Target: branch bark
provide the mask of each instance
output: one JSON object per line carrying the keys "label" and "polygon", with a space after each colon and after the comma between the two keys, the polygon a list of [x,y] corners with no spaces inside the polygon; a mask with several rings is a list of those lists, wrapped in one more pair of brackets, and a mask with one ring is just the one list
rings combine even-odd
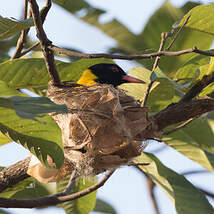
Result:
{"label": "branch bark", "polygon": [[157,200],[156,200],[154,192],[155,184],[150,177],[145,174],[147,181],[147,186],[149,191],[150,197],[152,201],[154,209],[155,209],[155,213],[158,214],[160,214],[160,212],[157,202]]}
{"label": "branch bark", "polygon": [[[29,27],[28,29],[24,30],[22,30],[19,38],[17,42],[16,49],[12,57],[11,58],[12,60],[16,58],[19,58],[21,54],[21,52],[25,44],[27,35],[30,29]],[[28,0],[25,0],[24,5],[24,19],[27,19],[28,4]],[[29,12],[29,16],[30,18],[30,14]]]}
{"label": "branch bark", "polygon": [[178,103],[172,104],[166,108],[152,116],[153,119],[158,131],[160,131],[169,126],[172,125],[188,120],[188,119],[198,117],[207,112],[214,110],[214,100],[212,99],[201,99],[197,100],[193,100],[185,103],[180,102]]}
{"label": "branch bark", "polygon": [[[35,0],[28,0],[30,4],[31,8],[32,15],[36,29],[38,38],[39,38],[40,42],[41,49],[42,49],[45,60],[47,70],[49,74],[54,85],[60,85],[61,82],[60,79],[59,75],[57,71],[54,59],[54,55],[53,51],[48,48],[48,47],[51,43],[52,42],[48,39],[46,34],[43,28],[43,23],[40,17],[39,8]],[[46,3],[45,14],[45,18],[51,6],[51,0],[47,0]]]}
{"label": "branch bark", "polygon": [[214,79],[214,72],[212,72],[212,73],[208,75],[204,75],[203,78],[194,85],[182,98],[180,101],[181,102],[187,102],[191,100],[195,97],[207,86],[212,83],[213,83]]}
{"label": "branch bark", "polygon": [[200,50],[195,47],[178,51],[160,51],[148,54],[143,54],[125,55],[107,54],[103,53],[95,54],[90,54],[73,51],[55,46],[53,45],[49,45],[48,48],[61,54],[64,54],[68,56],[82,58],[102,58],[111,59],[130,60],[147,59],[151,59],[160,56],[179,56],[185,54],[191,53],[195,53],[207,56],[214,56],[214,53],[209,52]]}
{"label": "branch bark", "polygon": [[30,176],[26,174],[30,160],[30,158],[27,158],[27,159],[20,161],[15,164],[0,171],[0,192],[1,192],[19,182],[23,180],[28,177]]}
{"label": "branch bark", "polygon": [[114,170],[110,170],[112,171],[107,172],[105,176],[98,182],[94,185],[88,188],[76,193],[74,193],[70,195],[65,195],[65,193],[64,192],[53,195],[52,196],[42,197],[34,199],[25,199],[21,200],[15,199],[1,198],[0,196],[0,207],[9,208],[30,208],[46,206],[52,206],[69,201],[74,200],[78,198],[82,197],[96,190],[105,184],[105,183],[110,177],[114,172]]}
{"label": "branch bark", "polygon": [[145,140],[148,139],[156,139],[158,136],[166,134],[162,131],[167,127],[178,123],[186,121],[193,118],[196,118],[204,114],[213,110],[214,110],[214,99],[200,99],[198,100],[192,100],[188,102],[184,103],[182,102],[174,103],[170,105],[156,114],[149,116],[149,120],[153,122],[148,126],[146,130],[145,130],[137,136],[136,135],[136,139],[140,139],[144,138]]}

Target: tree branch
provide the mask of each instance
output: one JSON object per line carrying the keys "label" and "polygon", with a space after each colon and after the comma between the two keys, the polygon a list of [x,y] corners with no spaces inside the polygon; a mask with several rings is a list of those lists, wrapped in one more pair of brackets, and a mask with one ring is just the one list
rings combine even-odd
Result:
{"label": "tree branch", "polygon": [[[174,32],[161,33],[161,41],[158,52],[165,51],[169,51],[169,50],[173,45],[181,32],[188,21],[190,17],[190,15],[189,15],[181,27],[178,31],[177,33],[170,43],[167,48],[164,48],[165,44],[167,40],[167,38],[168,38],[175,32],[173,31]],[[154,82],[155,81],[151,81],[148,86],[146,93],[145,98],[143,102],[143,107],[145,107],[147,102],[148,97],[151,89]],[[155,61],[153,65],[152,71],[153,73],[158,66],[158,64],[160,60],[160,56],[157,56],[155,59]]]}
{"label": "tree branch", "polygon": [[203,76],[203,78],[199,81],[184,95],[180,101],[181,102],[187,102],[191,100],[199,94],[205,87],[214,82],[214,72],[211,73],[211,74]]}
{"label": "tree branch", "polygon": [[202,169],[203,170],[192,170],[183,172],[180,174],[186,176],[191,175],[199,174],[206,173],[212,173],[210,171]]}
{"label": "tree branch", "polygon": [[73,188],[75,184],[75,179],[77,178],[76,175],[77,177],[76,170],[72,170],[74,171],[72,172],[68,183],[66,188],[65,189],[61,194],[64,195],[68,195],[71,191]]}
{"label": "tree branch", "polygon": [[20,53],[20,57],[25,55],[31,51],[35,48],[39,46],[40,44],[40,42],[38,42],[36,43],[30,47]]}
{"label": "tree branch", "polygon": [[190,14],[189,14],[186,19],[182,25],[179,29],[175,36],[170,43],[166,49],[167,50],[169,50],[173,45],[180,34],[187,23],[190,17]]}
{"label": "tree branch", "polygon": [[157,202],[155,197],[154,190],[155,185],[153,181],[151,180],[153,179],[148,178],[150,177],[146,175],[148,174],[145,174],[147,182],[147,186],[149,191],[150,197],[152,201],[155,211],[156,214],[160,214],[160,210],[159,210]]}
{"label": "tree branch", "polygon": [[[30,29],[29,27],[28,29],[24,30],[22,30],[19,38],[17,42],[16,49],[12,57],[11,56],[11,60],[16,59],[14,58],[19,58],[22,50],[25,44],[27,35]],[[24,5],[24,19],[27,19],[28,4],[28,0],[25,0]],[[29,15],[30,17],[30,12]]]}
{"label": "tree branch", "polygon": [[210,198],[214,199],[214,193],[212,193],[200,188],[198,188],[199,190],[209,197],[212,197]]}
{"label": "tree branch", "polygon": [[88,188],[76,193],[74,193],[70,195],[60,196],[60,193],[50,196],[37,198],[31,199],[24,199],[20,200],[16,199],[0,198],[0,207],[9,208],[30,208],[46,206],[51,206],[55,205],[69,201],[74,200],[78,198],[82,197],[96,190],[105,184],[105,183],[110,177],[113,174],[114,170],[110,170],[112,171],[107,172],[105,176],[98,182],[94,185]]}
{"label": "tree branch", "polygon": [[141,172],[145,177],[147,182],[148,192],[149,190],[150,197],[152,201],[155,211],[156,214],[160,214],[160,211],[158,206],[157,201],[154,194],[154,188],[156,185],[148,175],[141,169],[140,165],[135,165],[135,168]]}
{"label": "tree branch", "polygon": [[30,158],[27,158],[27,159],[20,161],[13,165],[9,167],[5,168],[1,171],[0,172],[0,192],[1,192],[19,182],[23,180],[28,177],[30,176],[26,174],[30,160]]}
{"label": "tree branch", "polygon": [[[31,8],[32,15],[36,29],[37,33],[37,35],[40,41],[40,45],[44,56],[47,69],[48,72],[54,85],[60,85],[61,82],[60,79],[59,75],[57,71],[54,59],[54,55],[53,51],[48,48],[48,45],[52,44],[50,43],[52,42],[48,39],[46,34],[43,28],[43,24],[41,19],[40,17],[39,8],[35,0],[28,0],[30,4]],[[51,6],[51,0],[47,0],[46,3],[45,14],[45,18]]]}
{"label": "tree branch", "polygon": [[181,102],[169,105],[168,107],[159,112],[152,116],[150,117],[155,120],[154,121],[156,127],[157,125],[157,130],[160,131],[169,126],[172,125],[188,120],[188,119],[198,117],[207,112],[214,110],[214,100],[212,99],[201,99],[197,100],[194,100],[184,103]]}
{"label": "tree branch", "polygon": [[214,53],[203,51],[196,48],[198,47],[195,47],[178,51],[164,51],[156,52],[148,54],[144,54],[126,55],[106,54],[105,53],[93,54],[89,54],[85,53],[77,52],[62,48],[53,45],[49,45],[48,48],[59,53],[60,54],[64,54],[68,56],[82,58],[101,58],[114,59],[129,60],[146,59],[150,59],[154,58],[158,56],[179,56],[184,54],[193,53],[197,53],[203,55],[210,56],[214,56]]}
{"label": "tree branch", "polygon": [[178,126],[168,131],[164,132],[163,131],[163,135],[169,135],[174,132],[179,130],[180,129],[184,128],[185,127],[193,121],[199,117],[194,117],[196,118],[191,118],[186,121]]}
{"label": "tree branch", "polygon": [[[159,52],[163,51],[165,43],[168,37],[168,33],[161,33],[161,41],[158,52]],[[151,81],[148,85],[144,100],[143,101],[143,107],[145,107],[149,96],[150,91],[154,82],[155,81]],[[154,72],[157,67],[160,60],[160,56],[157,56],[155,59],[155,61],[153,65],[152,72]]]}

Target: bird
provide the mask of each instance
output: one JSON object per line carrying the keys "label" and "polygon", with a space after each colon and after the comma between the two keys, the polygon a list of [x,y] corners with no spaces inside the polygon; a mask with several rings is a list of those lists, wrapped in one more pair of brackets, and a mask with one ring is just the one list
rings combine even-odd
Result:
{"label": "bird", "polygon": [[[88,68],[82,72],[82,74],[77,82],[77,84],[85,86],[90,86],[96,84],[96,83],[113,85],[115,88],[120,85],[124,83],[139,83],[143,84],[145,83],[144,81],[128,75],[125,72],[125,71],[116,64],[108,63],[100,63],[93,65]],[[84,153],[87,151],[83,148],[80,148],[76,146],[73,146],[72,149],[76,149],[81,152]],[[125,146],[128,143],[124,143]]]}
{"label": "bird", "polygon": [[81,76],[77,82],[77,84],[88,86],[98,83],[103,84],[109,84],[114,86],[115,87],[116,87],[124,83],[139,83],[144,84],[145,82],[141,80],[131,76],[127,75],[124,70],[117,65],[118,64],[104,63],[99,63],[89,67],[88,69],[84,70]]}

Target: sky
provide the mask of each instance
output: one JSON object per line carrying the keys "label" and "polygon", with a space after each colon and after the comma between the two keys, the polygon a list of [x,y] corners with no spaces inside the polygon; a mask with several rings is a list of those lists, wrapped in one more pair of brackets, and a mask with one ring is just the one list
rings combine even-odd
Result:
{"label": "sky", "polygon": [[[57,6],[52,6],[45,23],[45,30],[49,38],[55,45],[71,47],[77,48],[88,53],[95,53],[104,52],[110,47],[114,45],[115,41],[105,35],[100,31],[95,28],[85,24],[72,16]],[[98,197],[104,199],[115,207],[119,214],[139,214],[137,213],[153,214],[154,210],[151,203],[146,186],[146,181],[142,174],[130,167],[120,167],[113,175],[103,187],[98,192]],[[99,21],[106,22],[114,18],[118,19],[122,23],[126,25],[133,33],[139,33],[148,20],[151,14],[163,4],[164,0],[155,0],[151,1],[133,0],[132,1],[126,0],[88,0],[88,2],[99,8],[107,11]],[[167,166],[177,172],[183,172],[189,169],[203,169],[199,165],[194,163],[171,148],[167,148],[155,155]],[[24,149],[18,144],[13,143],[0,147],[0,166],[7,166],[25,158],[29,155],[28,151]],[[19,19],[21,15],[22,8],[24,0],[16,0],[16,5],[14,8],[14,0],[9,0],[1,2],[0,15],[4,17],[13,17]],[[156,195],[158,198],[161,213],[175,214],[176,213],[173,205],[165,194],[160,189],[156,188]],[[198,179],[195,175],[187,178],[195,184],[206,186],[207,189],[213,189],[213,180],[214,176],[205,174]],[[26,209],[10,209],[16,214],[36,214],[40,213],[51,214],[56,212],[56,208],[50,208],[46,210]],[[133,67],[133,64],[118,60],[117,63],[126,71]],[[145,151],[151,152],[157,148],[165,146],[159,143],[151,143]],[[171,3],[176,6],[181,6],[188,1],[180,0],[178,1],[174,0]],[[61,209],[57,209],[58,214],[65,213]],[[35,30],[30,33],[35,40]],[[203,3],[214,3],[214,1],[208,1],[204,0]],[[40,0],[39,3],[44,3],[44,1]],[[206,182],[203,181],[206,177]]]}

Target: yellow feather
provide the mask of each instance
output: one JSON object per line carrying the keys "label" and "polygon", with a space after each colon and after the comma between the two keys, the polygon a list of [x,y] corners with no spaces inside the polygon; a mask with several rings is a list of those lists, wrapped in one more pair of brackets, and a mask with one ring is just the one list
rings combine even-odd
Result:
{"label": "yellow feather", "polygon": [[92,73],[90,69],[86,69],[88,70],[85,70],[80,78],[77,82],[77,83],[82,85],[89,86],[94,84],[97,82],[94,80],[98,79],[98,77]]}

